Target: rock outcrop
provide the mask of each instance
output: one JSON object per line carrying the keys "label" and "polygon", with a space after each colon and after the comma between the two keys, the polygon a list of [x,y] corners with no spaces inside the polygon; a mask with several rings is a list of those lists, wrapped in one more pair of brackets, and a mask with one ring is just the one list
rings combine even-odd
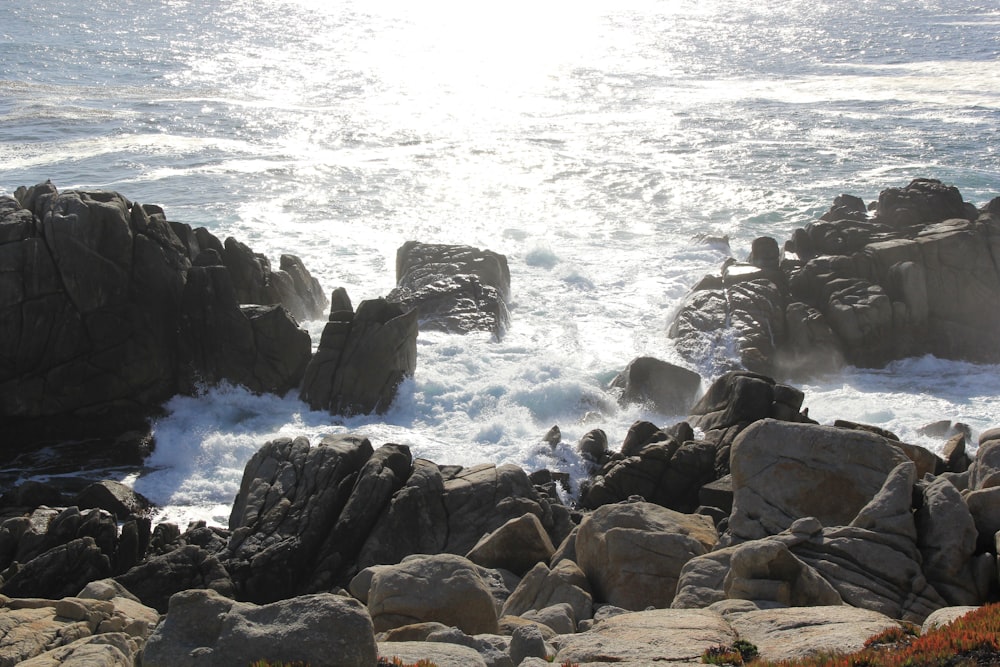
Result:
{"label": "rock outcrop", "polygon": [[315,410],[326,410],[334,414],[348,415],[387,412],[402,381],[415,373],[416,365],[417,311],[380,299],[361,302],[356,312],[342,309],[332,312],[323,332],[318,349],[305,370],[300,397]]}
{"label": "rock outcrop", "polygon": [[291,271],[271,271],[264,259],[230,239],[226,248],[206,230],[167,220],[160,207],[135,203],[115,192],[60,192],[49,182],[0,198],[0,418],[4,419],[5,447],[31,444],[41,440],[116,435],[132,428],[143,428],[144,420],[172,395],[193,391],[198,384],[229,381],[259,392],[285,392],[298,384],[310,355],[309,335],[298,327],[288,308],[306,318],[324,298],[300,261],[290,256],[281,263]]}
{"label": "rock outcrop", "polygon": [[781,254],[774,239],[758,239],[746,263],[727,261],[719,275],[706,278],[689,294],[668,330],[678,349],[689,360],[724,367],[733,361],[720,356],[735,342],[741,367],[768,375],[799,376],[836,371],[845,363],[861,366],[881,366],[894,359],[923,354],[995,364],[1000,358],[1000,343],[993,333],[1000,324],[1000,220],[993,204],[979,210],[964,201],[958,189],[930,179],[916,179],[906,187],[883,190],[871,218],[861,200],[845,195],[837,198],[832,208],[819,220],[795,231]]}
{"label": "rock outcrop", "polygon": [[166,618],[149,637],[142,658],[142,667],[193,667],[208,664],[224,667],[244,667],[261,660],[283,663],[287,661],[335,667],[369,667],[376,663],[377,653],[371,619],[366,609],[356,600],[330,594],[302,596],[262,606],[232,601],[211,590],[188,590],[171,597]]}
{"label": "rock outcrop", "polygon": [[421,329],[459,333],[479,331],[491,332],[496,338],[502,337],[510,323],[507,302],[510,297],[510,274],[506,258],[501,254],[468,246],[432,244],[409,241],[397,250],[396,269],[397,287],[386,297],[388,301],[400,304],[404,309],[417,311]]}

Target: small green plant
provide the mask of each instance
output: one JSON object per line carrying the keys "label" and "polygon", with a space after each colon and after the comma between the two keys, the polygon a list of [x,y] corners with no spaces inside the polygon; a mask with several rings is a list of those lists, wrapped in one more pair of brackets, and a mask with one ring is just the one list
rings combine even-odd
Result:
{"label": "small green plant", "polygon": [[720,645],[709,648],[702,654],[702,663],[722,666],[726,665],[741,666],[754,660],[758,654],[758,650],[756,646],[746,640],[736,640],[730,646]]}
{"label": "small green plant", "polygon": [[377,664],[377,667],[437,667],[437,665],[429,660],[425,659],[421,659],[415,663],[404,663],[399,657],[395,656],[391,658],[380,657]]}
{"label": "small green plant", "polygon": [[266,660],[259,660],[250,664],[250,667],[309,667],[308,663],[302,662],[274,662]]}

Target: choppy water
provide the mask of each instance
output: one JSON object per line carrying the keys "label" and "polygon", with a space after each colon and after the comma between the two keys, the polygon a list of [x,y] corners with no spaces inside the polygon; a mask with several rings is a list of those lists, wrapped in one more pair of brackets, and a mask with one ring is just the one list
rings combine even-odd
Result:
{"label": "choppy water", "polygon": [[[667,424],[680,416],[617,409],[601,388],[627,362],[641,353],[679,362],[664,333],[672,310],[699,276],[717,267],[726,254],[691,241],[696,234],[729,235],[733,254],[742,259],[756,235],[785,238],[846,191],[872,201],[881,189],[929,176],[954,184],[976,205],[1000,194],[1000,10],[972,0],[903,0],[890,9],[870,1],[635,0],[596,3],[511,1],[506,3],[268,0],[133,1],[5,0],[0,9],[0,192],[51,178],[61,188],[114,188],[136,201],[161,204],[172,218],[239,238],[274,259],[283,251],[300,255],[327,290],[344,285],[355,302],[385,294],[394,285],[394,252],[406,240],[471,244],[507,254],[512,274],[511,331],[503,341],[427,333],[418,342],[418,371],[387,416],[354,418],[339,426],[290,397],[253,396],[232,387],[170,402],[170,415],[156,425],[157,448],[146,474],[128,479],[178,519],[201,517],[224,522],[246,460],[269,437],[358,429],[379,442],[409,443],[416,454],[444,463],[504,462],[582,470],[569,446],[553,455],[537,443],[551,424],[559,424],[568,443],[598,425],[617,443],[637,417]],[[966,421],[976,431],[1000,424],[1000,368],[926,359],[905,360],[882,370],[853,370],[806,388],[810,415],[822,421],[843,418],[883,425],[912,442],[938,447],[915,430],[938,417]]]}

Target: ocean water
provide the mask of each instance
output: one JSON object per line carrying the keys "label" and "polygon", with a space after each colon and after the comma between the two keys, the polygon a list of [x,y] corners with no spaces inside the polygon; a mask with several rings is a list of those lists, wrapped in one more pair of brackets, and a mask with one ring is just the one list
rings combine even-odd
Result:
{"label": "ocean water", "polygon": [[[940,178],[978,206],[1000,194],[1000,9],[978,0],[900,0],[891,9],[875,1],[627,0],[614,3],[512,0],[506,3],[282,0],[31,0],[5,0],[0,7],[0,193],[51,178],[59,188],[112,188],[139,202],[162,204],[170,218],[238,238],[275,260],[281,252],[299,255],[327,290],[344,285],[355,303],[392,289],[396,249],[406,240],[474,245],[507,254],[512,274],[511,330],[500,343],[485,336],[420,335],[417,371],[387,415],[340,419],[310,411],[294,397],[257,396],[230,386],[174,399],[155,428],[156,450],[143,470],[114,472],[164,508],[160,518],[182,522],[197,518],[224,525],[247,458],[268,438],[350,431],[410,446],[415,454],[442,463],[510,462],[586,474],[571,445],[590,428],[604,428],[614,446],[637,418],[667,424],[684,417],[618,407],[603,388],[633,357],[646,354],[681,363],[664,331],[687,289],[730,254],[742,260],[757,235],[783,239],[824,211],[841,192],[875,200],[880,190],[919,177]],[[942,442],[918,434],[919,427],[938,418],[966,422],[977,432],[1000,424],[1000,368],[920,357],[880,369],[852,369],[803,387],[811,416],[826,424],[839,417],[884,426],[911,442],[939,449]],[[552,424],[560,425],[566,442],[553,452],[539,441]],[[728,236],[729,249],[699,244],[697,235]],[[307,322],[315,342],[324,323]],[[719,369],[696,368],[709,381]]]}

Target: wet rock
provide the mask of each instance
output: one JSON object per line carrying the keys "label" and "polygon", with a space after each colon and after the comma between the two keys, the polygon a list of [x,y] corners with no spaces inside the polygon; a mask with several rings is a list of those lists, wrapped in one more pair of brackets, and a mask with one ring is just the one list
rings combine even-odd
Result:
{"label": "wet rock", "polygon": [[632,403],[648,405],[660,413],[671,415],[678,414],[685,414],[694,403],[700,390],[701,378],[697,373],[652,357],[639,357],[630,362],[623,371],[615,377],[610,386],[621,391],[619,402],[623,405]]}
{"label": "wet rock", "polygon": [[421,329],[460,333],[479,331],[492,332],[496,338],[502,337],[509,323],[509,316],[506,303],[510,295],[510,275],[506,258],[500,254],[467,246],[430,244],[408,241],[397,252],[396,271],[397,287],[387,296],[387,300],[417,311]]}
{"label": "wet rock", "polygon": [[334,414],[354,414],[383,413],[388,410],[403,380],[413,375],[416,365],[417,320],[415,311],[403,309],[400,305],[377,299],[360,303],[357,312],[337,311],[326,325],[318,349],[305,370],[300,397],[315,410],[326,410]]}
{"label": "wet rock", "polygon": [[167,221],[160,207],[137,204],[112,191],[58,191],[50,184],[19,190],[21,196],[0,206],[0,227],[7,242],[0,246],[2,271],[0,310],[0,414],[8,425],[6,447],[25,446],[45,440],[113,436],[131,430],[149,430],[146,421],[171,395],[194,390],[196,382],[230,381],[258,391],[280,391],[297,384],[302,368],[301,358],[289,361],[290,349],[309,355],[308,335],[300,331],[282,306],[256,327],[242,310],[229,268],[216,262],[192,262],[208,250],[220,257],[224,247],[206,231]]}

